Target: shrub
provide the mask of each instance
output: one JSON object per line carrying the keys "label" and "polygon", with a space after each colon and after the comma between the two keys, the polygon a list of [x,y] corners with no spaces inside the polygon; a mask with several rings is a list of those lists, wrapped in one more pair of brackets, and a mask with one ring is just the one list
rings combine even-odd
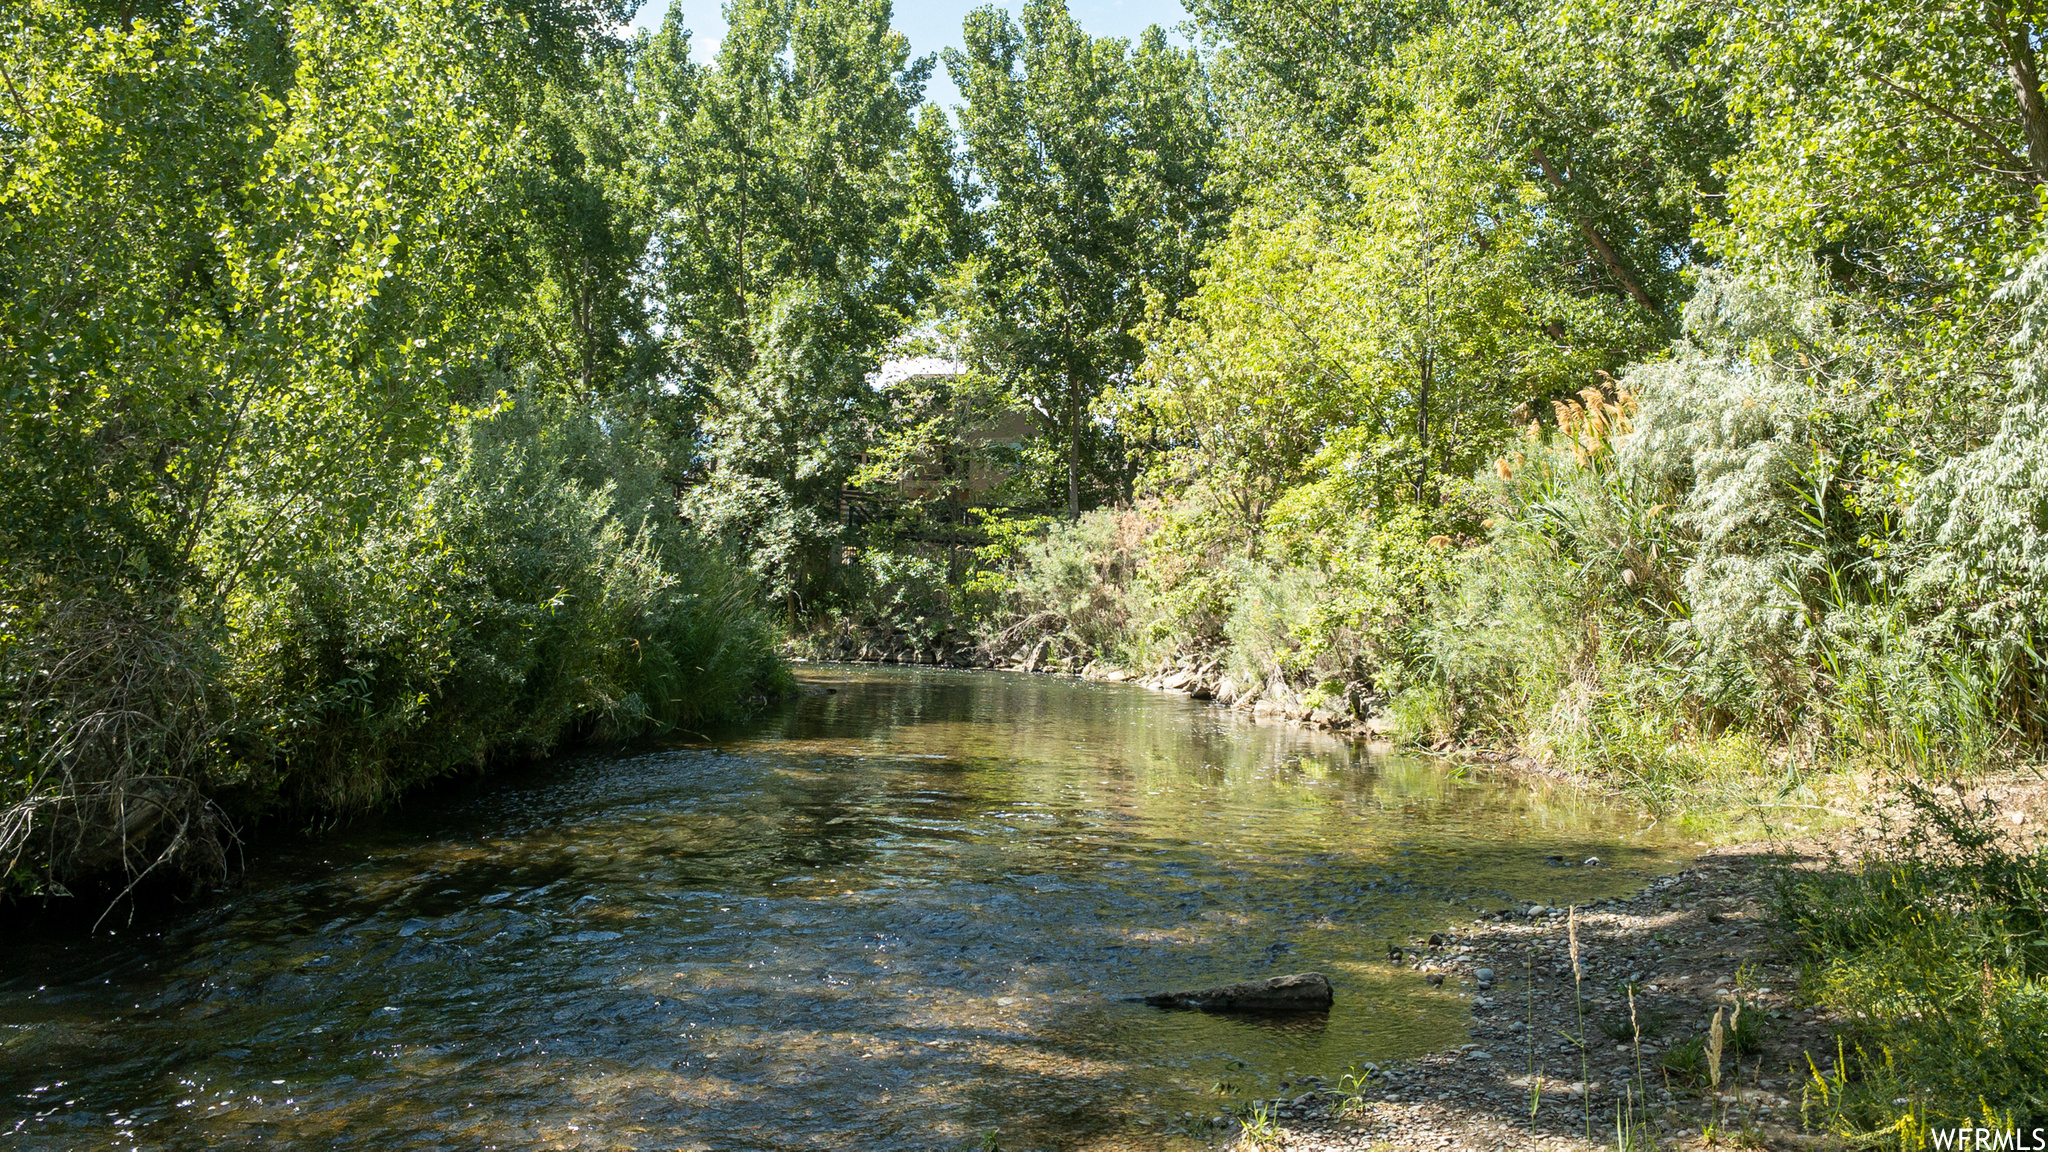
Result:
{"label": "shrub", "polygon": [[[1781,748],[1805,763],[1872,756],[1943,771],[1996,758],[2038,727],[2039,652],[2027,557],[2043,501],[2003,463],[1963,456],[1917,487],[1890,463],[1886,426],[1912,391],[1872,342],[1845,323],[1810,277],[1705,275],[1671,357],[1632,369],[1610,395],[1594,388],[1555,406],[1557,421],[1496,462],[1486,542],[1461,554],[1452,587],[1435,598],[1406,677],[1417,701],[1397,711],[1440,736],[1497,739],[1604,769],[1661,793],[1729,758],[1704,747],[1724,737]],[[2018,397],[2006,431],[2019,437],[2028,402]],[[1962,489],[1960,477],[1989,469],[2003,478]],[[1996,542],[1964,533],[1964,521],[1998,534]],[[1974,511],[1936,516],[1943,500]],[[1767,758],[1733,748],[1758,766]]]}
{"label": "shrub", "polygon": [[1149,525],[1141,512],[1103,509],[1089,512],[1074,520],[1049,522],[1042,536],[1018,542],[1003,582],[1005,609],[981,626],[984,647],[1006,652],[1048,636],[1075,655],[1112,655],[1123,651],[1133,617],[1131,594],[1142,562]]}
{"label": "shrub", "polygon": [[346,813],[376,806],[437,775],[545,753],[571,739],[609,740],[736,716],[785,686],[774,634],[741,579],[688,535],[644,449],[607,430],[594,410],[528,397],[455,426],[441,460],[424,460],[358,531],[326,524],[305,532],[275,566],[246,575],[215,618],[193,610],[187,591],[50,584],[7,588],[0,674],[5,705],[0,856],[16,889],[53,889],[96,873],[217,875],[225,866],[229,814],[251,820],[273,811]]}
{"label": "shrub", "polygon": [[605,436],[594,413],[540,400],[525,400],[458,429],[447,460],[347,554],[317,557],[277,575],[239,603],[230,651],[239,719],[231,745],[253,783],[295,806],[353,810],[380,803],[422,779],[499,759],[542,755],[569,738],[613,739],[694,724],[741,710],[776,683],[771,631],[734,575],[687,536],[637,460]]}
{"label": "shrub", "polygon": [[218,662],[208,633],[181,610],[175,594],[111,594],[105,588],[43,586],[38,601],[11,600],[0,615],[0,705],[0,749],[6,763],[0,793],[0,891],[31,891],[83,875],[114,873],[137,878],[159,870],[207,877],[224,874],[229,836],[220,810],[210,797],[214,744],[222,725],[223,703],[217,682]]}

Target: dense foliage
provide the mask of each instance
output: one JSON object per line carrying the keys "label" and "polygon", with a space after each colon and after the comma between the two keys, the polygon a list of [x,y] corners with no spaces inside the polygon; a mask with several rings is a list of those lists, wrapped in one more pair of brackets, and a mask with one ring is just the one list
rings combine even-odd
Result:
{"label": "dense foliage", "polygon": [[[1799,789],[1813,767],[1854,762],[1940,773],[2038,758],[2048,734],[2048,254],[2041,243],[2048,154],[2038,6],[1828,1],[1776,10],[1675,0],[1196,0],[1191,37],[1094,38],[1055,0],[975,11],[944,61],[965,101],[949,114],[923,102],[936,59],[913,58],[885,0],[733,0],[716,58],[696,59],[678,14],[631,40],[610,0],[13,1],[0,22],[0,884],[54,893],[82,876],[218,873],[236,828],[261,815],[357,812],[445,772],[747,712],[781,685],[772,616],[827,651],[1186,672],[1230,700],[1431,743],[1487,743],[1604,775],[1666,809]],[[2038,869],[1934,808],[1922,855],[1795,895],[1828,995],[1884,1002],[1870,1035],[1927,1084],[1946,1028],[2035,1027],[2043,973],[2008,905],[2037,899]],[[1934,903],[1983,976],[1971,1008],[1955,967],[1883,925]],[[1967,1119],[2041,1107],[2040,1084],[2010,1062],[1967,1066],[1987,1094]],[[1866,1133],[1932,1114],[1865,1092],[1828,1122]]]}
{"label": "dense foliage", "polygon": [[[1493,745],[1601,776],[1663,810],[1723,819],[1754,806],[1812,806],[1814,774],[1842,766],[1943,776],[2040,759],[2048,732],[2048,410],[2044,410],[2042,199],[2048,131],[2036,54],[2044,24],[2038,6],[1824,3],[1777,9],[1640,0],[1443,5],[1315,0],[1206,0],[1191,6],[1212,43],[1215,186],[1229,191],[1231,215],[1184,286],[1151,288],[1142,360],[1092,383],[1092,442],[1119,444],[1134,478],[1127,489],[1069,487],[1067,516],[985,532],[974,564],[903,612],[976,631],[983,658],[1040,669],[1114,665],[1326,724],[1366,723],[1417,743]],[[1919,792],[1921,820],[1899,849],[1850,876],[1792,883],[1785,899],[1814,962],[1809,991],[1860,1022],[1847,1060],[1808,1085],[1810,1123],[1852,1140],[1922,1147],[1930,1125],[2010,1125],[2042,1116],[2040,859],[2009,850],[1985,820]],[[1000,328],[965,310],[961,348],[991,375],[1012,370],[977,340]]]}
{"label": "dense foliage", "polygon": [[[2036,756],[2043,736],[2042,538],[2048,503],[2039,432],[2040,161],[2048,152],[2031,7],[1950,10],[1826,4],[1788,13],[1645,0],[1454,6],[1264,0],[1199,4],[1218,125],[1212,185],[1230,191],[1232,215],[1185,286],[1152,288],[1142,362],[1093,386],[1091,438],[1124,446],[1134,478],[1119,510],[1069,517],[1028,547],[998,532],[928,613],[951,611],[979,630],[991,658],[1015,657],[1021,632],[1056,637],[1052,657],[1137,668],[1207,663],[1228,673],[1231,696],[1357,720],[1376,714],[1413,739],[1501,744],[1613,774],[1672,804],[1725,767],[1775,772],[1858,757],[1943,771]],[[993,376],[1006,370],[969,309],[961,348]],[[1102,574],[1087,596],[1069,587],[1084,570]]]}
{"label": "dense foliage", "polygon": [[672,492],[689,454],[686,404],[663,385],[637,280],[648,242],[640,168],[619,141],[634,125],[602,117],[631,55],[605,31],[623,14],[603,6],[399,0],[283,7],[199,2],[128,7],[28,0],[7,7],[0,39],[0,341],[0,862],[8,888],[60,892],[78,878],[218,873],[235,827],[276,808],[301,813],[357,811],[445,771],[546,751],[567,738],[618,735],[730,714],[775,690],[782,673],[745,581],[683,528]]}

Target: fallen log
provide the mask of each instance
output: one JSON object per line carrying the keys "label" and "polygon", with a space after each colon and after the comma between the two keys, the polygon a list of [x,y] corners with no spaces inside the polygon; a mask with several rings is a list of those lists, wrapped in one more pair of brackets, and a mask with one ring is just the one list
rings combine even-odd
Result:
{"label": "fallen log", "polygon": [[1334,1002],[1334,989],[1324,974],[1311,972],[1286,975],[1259,981],[1244,982],[1202,989],[1150,994],[1142,998],[1144,1003],[1157,1007],[1193,1009],[1216,1012],[1274,1012],[1327,1010]]}

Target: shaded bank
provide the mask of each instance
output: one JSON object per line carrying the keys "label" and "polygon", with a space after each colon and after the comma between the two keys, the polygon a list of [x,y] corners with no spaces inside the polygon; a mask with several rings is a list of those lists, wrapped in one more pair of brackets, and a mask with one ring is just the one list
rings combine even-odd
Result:
{"label": "shaded bank", "polygon": [[425,781],[539,757],[568,744],[609,742],[746,717],[788,690],[773,628],[753,603],[747,583],[697,543],[677,520],[659,473],[585,407],[525,398],[457,426],[443,445],[446,462],[389,493],[353,539],[286,566],[251,574],[213,610],[174,584],[150,592],[53,580],[7,589],[0,653],[0,746],[14,770],[0,781],[0,862],[15,893],[60,895],[82,885],[209,880],[225,875],[236,828],[267,819],[317,821],[382,808]]}

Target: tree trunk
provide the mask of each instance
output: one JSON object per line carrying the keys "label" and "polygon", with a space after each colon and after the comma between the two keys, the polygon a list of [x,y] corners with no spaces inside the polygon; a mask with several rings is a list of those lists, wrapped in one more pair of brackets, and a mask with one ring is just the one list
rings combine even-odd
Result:
{"label": "tree trunk", "polygon": [[1080,444],[1078,386],[1070,375],[1068,380],[1067,445],[1068,511],[1070,519],[1078,519],[1080,508]]}
{"label": "tree trunk", "polygon": [[[1653,312],[1660,310],[1657,302],[1642,288],[1615,251],[1589,221],[1579,220],[1578,224],[1589,245],[1630,297],[1641,306]],[[1561,192],[1567,190],[1567,181],[1538,142],[1531,145],[1532,155],[1554,188]]]}
{"label": "tree trunk", "polygon": [[738,172],[738,225],[735,238],[735,252],[736,274],[734,289],[739,331],[743,348],[743,372],[751,370],[755,362],[755,357],[749,321],[748,282],[748,271],[746,259],[746,243],[749,224],[749,187],[746,149],[743,142],[735,142],[735,155]]}
{"label": "tree trunk", "polygon": [[2027,160],[2036,181],[2048,181],[2048,105],[2044,105],[2032,39],[2034,30],[2030,22],[2022,22],[2015,28],[2008,26],[2001,17],[1996,23],[2005,47],[2010,77],[2017,97],[2027,149]]}
{"label": "tree trunk", "polygon": [[1420,360],[1416,410],[1416,429],[1420,458],[1416,481],[1416,499],[1419,504],[1430,503],[1426,494],[1431,471],[1430,450],[1430,406],[1433,381],[1433,351],[1425,350]]}

